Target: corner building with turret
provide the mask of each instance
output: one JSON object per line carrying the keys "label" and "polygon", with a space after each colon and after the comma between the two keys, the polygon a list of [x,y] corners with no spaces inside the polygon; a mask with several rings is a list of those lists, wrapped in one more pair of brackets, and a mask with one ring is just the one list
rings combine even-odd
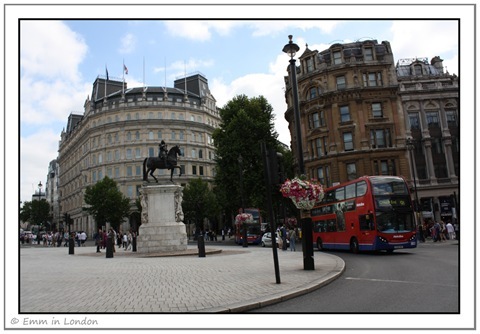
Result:
{"label": "corner building with turret", "polygon": [[[199,73],[175,80],[174,87],[144,87],[130,88],[122,81],[98,77],[93,84],[92,95],[85,101],[83,114],[71,114],[68,119],[67,127],[62,131],[57,160],[59,167],[59,193],[61,214],[69,213],[73,220],[72,231],[86,231],[90,237],[97,228],[93,218],[81,209],[85,204],[83,198],[86,187],[94,184],[106,176],[115,180],[123,194],[131,199],[132,213],[128,220],[120,227],[125,231],[140,224],[140,217],[135,211],[135,201],[139,195],[139,190],[143,183],[143,160],[147,157],[158,156],[159,143],[164,139],[169,149],[178,144],[182,153],[178,162],[182,169],[182,176],[178,178],[178,170],[175,171],[174,181],[186,185],[189,180],[199,177],[212,182],[215,174],[214,151],[212,133],[219,125],[220,119],[215,100],[210,91],[206,77]],[[156,169],[155,176],[160,180],[170,178],[170,171]],[[149,175],[150,183],[155,181]]]}
{"label": "corner building with turret", "polygon": [[[432,65],[418,62],[396,65],[390,43],[386,41],[367,40],[357,42],[331,45],[328,49],[321,51],[306,49],[296,63],[300,120],[305,170],[308,177],[316,178],[326,187],[351,180],[364,175],[393,175],[404,176],[413,188],[418,189],[419,203],[425,196],[431,200],[432,216],[439,219],[441,202],[458,190],[459,150],[458,129],[456,121],[458,116],[458,80],[444,72],[439,59],[432,59]],[[292,140],[291,145],[295,157],[297,157],[293,91],[290,72],[285,78],[285,95],[287,106],[285,117],[288,122]],[[416,185],[407,143],[412,136],[418,143],[415,149],[416,167]],[[446,211],[452,212],[452,207],[445,204]]]}

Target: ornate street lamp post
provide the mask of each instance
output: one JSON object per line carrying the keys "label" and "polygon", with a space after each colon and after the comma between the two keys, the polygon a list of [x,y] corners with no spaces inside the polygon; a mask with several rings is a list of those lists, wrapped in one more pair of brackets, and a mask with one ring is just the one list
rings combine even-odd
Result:
{"label": "ornate street lamp post", "polygon": [[413,177],[414,185],[415,200],[415,204],[414,208],[416,213],[418,212],[418,208],[419,204],[418,197],[416,182],[415,163],[415,158],[413,152],[415,149],[415,141],[411,138],[407,138],[406,143],[407,148],[409,152],[411,167]]}
{"label": "ornate street lamp post", "polygon": [[[300,116],[296,71],[295,59],[293,58],[299,50],[299,46],[292,41],[292,35],[288,35],[289,43],[285,45],[282,51],[286,53],[290,58],[290,68],[291,78],[290,82],[292,87],[294,113],[295,129],[298,165],[298,167],[300,176],[305,175],[305,171],[303,155],[302,135],[301,131]],[[305,210],[301,210],[302,236],[302,246],[304,261],[304,270],[314,270],[313,247],[313,240],[312,221],[309,213]]]}

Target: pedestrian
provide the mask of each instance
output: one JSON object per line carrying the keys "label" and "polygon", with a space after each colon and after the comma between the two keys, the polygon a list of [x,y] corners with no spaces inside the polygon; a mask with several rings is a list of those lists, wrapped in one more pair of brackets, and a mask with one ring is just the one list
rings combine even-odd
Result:
{"label": "pedestrian", "polygon": [[97,253],[101,253],[100,249],[102,240],[102,230],[100,229],[98,229],[98,231],[95,235],[95,244],[97,248]]}
{"label": "pedestrian", "polygon": [[292,228],[289,233],[290,239],[290,250],[292,251],[296,251],[296,243],[295,245],[296,239],[296,234],[294,229]]}
{"label": "pedestrian", "polygon": [[447,235],[445,235],[447,231],[446,232],[446,227],[444,222],[442,220],[440,223],[440,240],[443,241],[447,241],[446,236]]}
{"label": "pedestrian", "polygon": [[285,251],[287,248],[287,231],[284,224],[283,226],[282,224],[281,230],[280,228],[281,236],[283,244],[282,250]]}
{"label": "pedestrian", "polygon": [[449,237],[450,240],[454,240],[455,238],[455,231],[453,226],[450,221],[449,221],[446,226],[446,227]]}
{"label": "pedestrian", "polygon": [[222,241],[225,241],[225,231],[224,227],[221,231],[222,235]]}
{"label": "pedestrian", "polygon": [[125,232],[123,235],[123,247],[125,251],[126,251],[128,244],[128,236]]}
{"label": "pedestrian", "polygon": [[80,234],[81,242],[81,246],[85,247],[85,243],[87,239],[87,235],[85,231],[82,231]]}
{"label": "pedestrian", "polygon": [[441,241],[440,232],[441,234],[440,224],[436,221],[435,221],[432,228],[432,237],[434,242],[441,242]]}

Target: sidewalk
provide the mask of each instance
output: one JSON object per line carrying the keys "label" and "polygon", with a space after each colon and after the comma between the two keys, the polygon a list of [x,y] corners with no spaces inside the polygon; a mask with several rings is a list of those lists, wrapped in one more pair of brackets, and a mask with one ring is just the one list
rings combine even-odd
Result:
{"label": "sidewalk", "polygon": [[106,258],[105,249],[98,255],[95,246],[75,247],[75,255],[68,255],[68,247],[20,247],[20,312],[77,313],[181,313],[192,312],[211,313],[230,312],[239,313],[304,294],[325,285],[339,276],[344,270],[344,262],[340,258],[321,252],[314,252],[315,270],[311,271],[303,270],[303,255],[301,251],[294,252],[278,250],[281,284],[276,284],[272,249],[253,245],[246,248],[239,246],[225,246],[220,243],[210,244],[206,242],[206,257],[200,259],[196,245],[190,243],[186,251],[173,254],[143,254],[117,249],[113,258]]}

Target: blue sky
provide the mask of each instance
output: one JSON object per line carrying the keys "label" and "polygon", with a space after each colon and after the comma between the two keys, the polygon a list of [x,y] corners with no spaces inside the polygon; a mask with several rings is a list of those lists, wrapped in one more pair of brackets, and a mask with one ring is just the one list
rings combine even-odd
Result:
{"label": "blue sky", "polygon": [[286,108],[283,77],[287,74],[288,58],[282,51],[290,33],[300,47],[299,56],[308,44],[309,49],[323,51],[336,42],[343,43],[366,39],[391,42],[395,59],[440,56],[449,72],[458,74],[458,22],[453,20],[373,20],[369,19],[343,20],[281,20],[273,17],[268,20],[103,20],[30,20],[21,22],[20,37],[20,75],[21,197],[22,201],[30,200],[32,193],[39,181],[45,182],[49,162],[57,157],[58,141],[70,113],[83,113],[84,102],[91,93],[93,83],[99,75],[103,76],[107,66],[110,77],[122,78],[123,62],[129,69],[125,79],[129,87],[151,86],[173,86],[173,81],[184,73],[201,72],[207,77],[211,91],[220,107],[239,93],[253,97],[263,94],[272,105],[276,114],[275,125],[281,141],[289,145],[290,137],[283,115]]}

